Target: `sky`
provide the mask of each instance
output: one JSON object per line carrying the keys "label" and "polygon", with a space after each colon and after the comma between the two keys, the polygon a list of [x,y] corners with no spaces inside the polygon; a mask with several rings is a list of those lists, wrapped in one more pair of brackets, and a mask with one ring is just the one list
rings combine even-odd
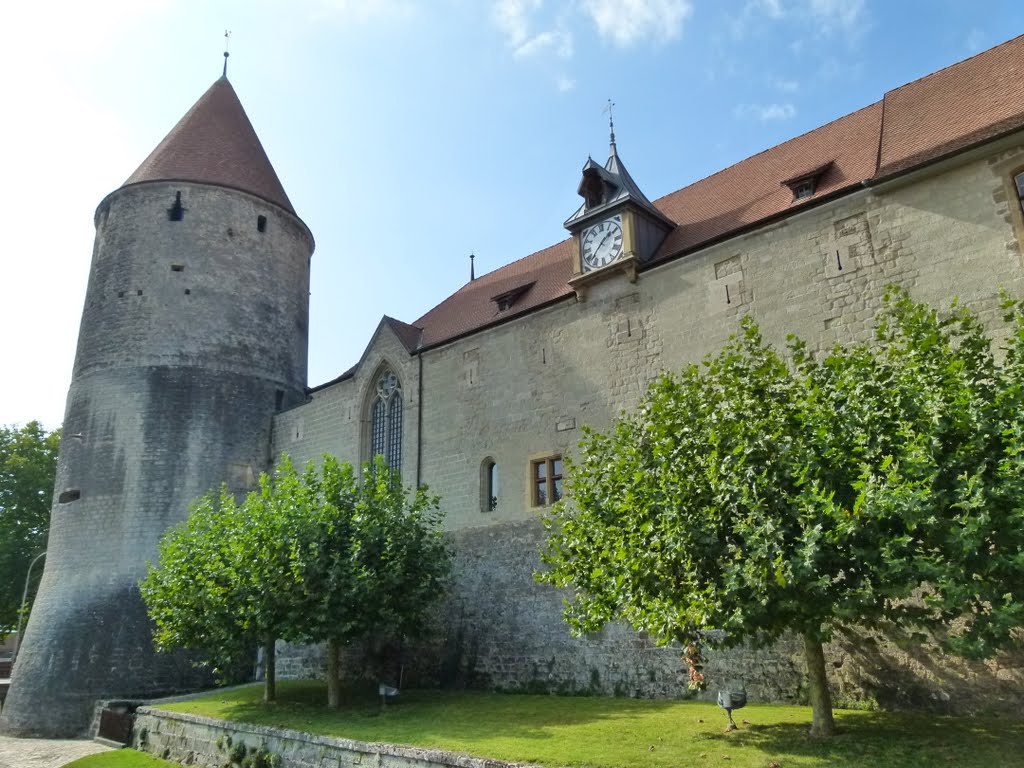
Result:
{"label": "sky", "polygon": [[120,185],[222,72],[225,29],[231,31],[228,74],[299,216],[317,239],[311,275],[309,384],[316,385],[337,376],[358,360],[383,314],[411,323],[468,281],[470,252],[479,275],[565,239],[562,223],[578,206],[577,185],[588,154],[603,162],[608,154],[607,102],[613,100],[618,153],[647,197],[656,199],[794,136],[881,99],[885,92],[1024,33],[1024,3],[1015,0],[96,0],[6,4],[0,46],[4,115],[0,123],[0,210],[4,230],[0,279],[0,425],[38,420],[52,430],[62,422],[92,252],[95,206]]}

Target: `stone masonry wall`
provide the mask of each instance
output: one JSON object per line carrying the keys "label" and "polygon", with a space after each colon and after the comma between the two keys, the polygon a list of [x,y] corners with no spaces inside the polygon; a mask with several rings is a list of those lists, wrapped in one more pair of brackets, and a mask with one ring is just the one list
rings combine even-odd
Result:
{"label": "stone masonry wall", "polygon": [[[640,274],[635,284],[620,277],[595,284],[585,302],[569,300],[423,354],[422,478],[442,499],[458,554],[454,592],[438,619],[442,640],[411,652],[410,679],[454,685],[656,696],[677,695],[683,675],[676,650],[655,649],[649,641],[619,627],[585,639],[570,639],[560,618],[559,597],[533,581],[543,508],[532,508],[530,461],[573,452],[584,424],[605,430],[622,409],[632,408],[658,373],[696,362],[721,347],[746,313],[752,315],[769,341],[781,346],[792,332],[820,351],[842,341],[868,339],[887,284],[908,287],[913,297],[941,308],[957,295],[998,335],[1001,331],[1000,291],[1024,296],[1021,250],[1024,223],[1007,194],[1007,169],[1024,163],[1024,146],[1018,145],[986,157],[970,157],[875,188],[865,189]],[[835,690],[846,698],[953,709],[1019,706],[1024,667],[1020,658],[1003,658],[989,665],[967,665],[940,657],[905,638],[880,639],[856,632],[830,648]],[[728,677],[743,677],[756,699],[800,699],[803,663],[791,642],[767,652],[741,651],[712,657],[707,675],[715,684]],[[323,448],[356,456],[359,434],[322,415],[335,403],[359,404],[358,388],[346,382],[315,393],[312,401],[277,420],[316,419],[317,433],[292,447],[311,455]],[[495,511],[484,503],[482,466],[497,463],[500,487]],[[283,655],[282,668],[299,674],[317,660],[316,651]],[[367,361],[382,355],[386,339],[380,335],[367,352]],[[412,417],[406,419],[406,452],[413,448]]]}
{"label": "stone masonry wall", "polygon": [[137,712],[131,747],[165,759],[203,768],[220,768],[229,763],[229,756],[244,749],[249,754],[260,752],[274,757],[277,768],[350,768],[370,766],[377,768],[513,768],[521,764],[473,757],[441,750],[406,747],[313,735],[284,729],[218,720],[142,706]]}

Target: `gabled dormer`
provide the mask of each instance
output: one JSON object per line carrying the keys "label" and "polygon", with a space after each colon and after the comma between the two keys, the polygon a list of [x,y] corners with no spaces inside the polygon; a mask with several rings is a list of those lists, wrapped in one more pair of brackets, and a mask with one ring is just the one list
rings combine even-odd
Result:
{"label": "gabled dormer", "polygon": [[631,280],[635,280],[637,268],[650,260],[667,234],[675,225],[650,202],[629,174],[618,154],[612,130],[609,158],[603,167],[589,157],[583,169],[577,192],[583,199],[582,205],[563,224],[573,235],[574,277],[570,282],[579,297],[584,297],[581,287],[600,277],[623,273]]}

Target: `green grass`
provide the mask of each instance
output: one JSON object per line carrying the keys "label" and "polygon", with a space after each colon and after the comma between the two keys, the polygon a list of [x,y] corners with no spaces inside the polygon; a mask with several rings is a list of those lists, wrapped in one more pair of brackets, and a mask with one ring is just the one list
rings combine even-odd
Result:
{"label": "green grass", "polygon": [[81,758],[67,764],[64,768],[180,768],[179,764],[156,758],[141,752],[129,749],[124,749],[100,753]]}
{"label": "green grass", "polygon": [[727,765],[731,768],[794,768],[836,766],[844,768],[993,768],[1024,767],[1024,721],[851,711],[836,711],[839,735],[824,743],[807,739],[811,711],[805,707],[752,704],[736,713],[737,721],[745,720],[738,731],[725,733],[726,714],[715,705],[702,703],[435,691],[404,691],[400,701],[382,710],[376,698],[352,695],[337,713],[324,710],[325,688],[320,682],[286,681],[278,686],[279,702],[263,705],[260,685],[214,693],[194,701],[165,705],[163,709],[360,740],[432,747],[506,760],[591,768],[678,768]]}

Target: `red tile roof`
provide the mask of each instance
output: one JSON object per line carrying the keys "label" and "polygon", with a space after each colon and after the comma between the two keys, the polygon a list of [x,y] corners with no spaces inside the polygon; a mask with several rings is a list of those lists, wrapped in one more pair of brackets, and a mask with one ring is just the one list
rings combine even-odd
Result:
{"label": "red tile roof", "polygon": [[877,173],[879,177],[894,174],[1024,126],[1024,35],[889,92],[885,97],[885,116],[881,139],[880,163]]}
{"label": "red tile roof", "polygon": [[191,181],[233,188],[255,195],[277,205],[294,214],[294,210],[230,82],[223,77],[216,81],[181,119],[132,175],[126,181],[124,186],[151,181]]}
{"label": "red tile roof", "polygon": [[[668,260],[867,184],[923,165],[958,151],[1024,127],[1024,35],[888,93],[880,101],[742,161],[722,171],[654,201],[655,207],[676,224],[654,257],[655,262]],[[398,334],[411,352],[426,349],[522,315],[574,295],[567,281],[572,277],[571,240],[566,240],[469,282]],[[812,197],[796,201],[784,182],[826,165]],[[530,284],[509,309],[500,312],[493,298]],[[418,346],[410,343],[419,331]]]}

